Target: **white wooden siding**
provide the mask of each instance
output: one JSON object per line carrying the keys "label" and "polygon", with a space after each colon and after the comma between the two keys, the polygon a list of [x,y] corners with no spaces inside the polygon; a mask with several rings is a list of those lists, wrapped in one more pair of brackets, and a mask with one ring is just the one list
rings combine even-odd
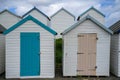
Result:
{"label": "white wooden siding", "polygon": [[36,77],[37,79],[37,77],[40,78],[53,78],[54,76],[54,72],[55,74],[54,69],[54,36],[52,34],[41,27],[37,25],[31,21],[29,21],[19,27],[13,31],[6,35],[6,78],[30,78],[31,76],[30,77],[26,76],[28,77],[20,77],[20,32],[40,32],[40,52],[41,50],[40,59],[40,67],[41,65],[40,72],[41,70],[40,76],[32,76],[32,78]]}
{"label": "white wooden siding", "polygon": [[16,23],[21,20],[21,19],[11,14],[6,11],[7,12],[3,12],[5,13],[0,14],[0,24],[2,24],[7,30],[9,28]]}
{"label": "white wooden siding", "polygon": [[105,25],[105,18],[100,14],[92,9],[86,13],[85,14],[81,16],[81,19],[88,15],[88,14],[92,17],[99,21],[101,23]]}
{"label": "white wooden siding", "polygon": [[2,34],[0,34],[0,74],[4,72],[5,70],[5,36]]}
{"label": "white wooden siding", "polygon": [[111,35],[105,31],[89,20],[86,20],[77,27],[69,32],[63,36],[64,42],[64,52],[63,59],[64,57],[63,61],[64,59],[63,64],[64,64],[63,67],[63,75],[66,76],[76,76],[77,74],[77,51],[78,43],[78,39],[77,35],[80,33],[97,33],[98,40],[97,41],[97,45],[96,60],[96,64],[97,68],[96,71],[96,75],[101,76],[109,76],[109,66],[110,50],[110,39]]}
{"label": "white wooden siding", "polygon": [[66,29],[70,27],[73,23],[75,23],[74,17],[69,14],[63,10],[61,10],[61,11],[51,18],[51,28],[57,32],[58,34],[56,37],[57,38],[62,38],[62,36],[60,34],[61,33]]}
{"label": "white wooden siding", "polygon": [[37,19],[46,25],[49,26],[49,22],[48,18],[47,18],[42,14],[36,10],[33,10],[33,11],[26,15],[26,16],[29,15],[30,15]]}
{"label": "white wooden siding", "polygon": [[112,34],[111,41],[111,49],[110,60],[110,64],[111,62],[110,67],[111,73],[112,73],[118,76],[118,69],[119,63],[118,65],[119,61],[119,58],[118,60],[119,56],[119,35],[118,34],[114,34],[113,36]]}
{"label": "white wooden siding", "polygon": [[120,45],[119,47],[120,43],[120,33],[119,36],[118,45],[117,43],[118,47],[118,77],[120,77]]}

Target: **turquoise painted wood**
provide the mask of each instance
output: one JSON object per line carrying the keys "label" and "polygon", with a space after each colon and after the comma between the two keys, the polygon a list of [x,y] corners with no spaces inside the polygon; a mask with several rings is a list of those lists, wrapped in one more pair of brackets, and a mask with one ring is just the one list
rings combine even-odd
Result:
{"label": "turquoise painted wood", "polygon": [[35,76],[40,75],[40,38],[39,40],[40,36],[39,33],[36,33],[32,32],[34,33],[24,32],[26,33],[21,33],[20,36],[20,76]]}

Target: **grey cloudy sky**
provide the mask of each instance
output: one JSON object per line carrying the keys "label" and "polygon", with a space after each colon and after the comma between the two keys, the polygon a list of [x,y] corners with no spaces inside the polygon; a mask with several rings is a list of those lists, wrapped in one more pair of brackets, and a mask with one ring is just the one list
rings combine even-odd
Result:
{"label": "grey cloudy sky", "polygon": [[31,9],[35,6],[49,16],[51,15],[58,10],[63,7],[69,11],[77,17],[79,15],[92,6],[93,6],[106,15],[106,25],[107,27],[111,25],[117,21],[120,20],[120,0],[0,0],[0,11],[5,10],[3,9],[7,9],[18,15],[22,16],[25,13]]}

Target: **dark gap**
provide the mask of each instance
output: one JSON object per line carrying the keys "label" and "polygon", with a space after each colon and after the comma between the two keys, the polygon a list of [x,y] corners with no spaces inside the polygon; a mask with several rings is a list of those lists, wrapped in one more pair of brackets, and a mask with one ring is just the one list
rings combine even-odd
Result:
{"label": "dark gap", "polygon": [[54,66],[56,66],[55,70],[56,74],[55,72],[56,77],[61,77],[62,75],[62,53],[63,55],[62,48],[62,38],[58,38],[60,39],[56,39],[55,46],[56,48],[55,53],[56,57],[55,58],[56,65]]}

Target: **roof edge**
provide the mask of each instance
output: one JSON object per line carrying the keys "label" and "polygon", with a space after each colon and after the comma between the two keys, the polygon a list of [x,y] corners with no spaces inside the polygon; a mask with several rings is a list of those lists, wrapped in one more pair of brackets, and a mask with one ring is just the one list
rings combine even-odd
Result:
{"label": "roof edge", "polygon": [[55,12],[55,13],[50,16],[51,19],[53,17],[60,12],[62,10],[63,10],[73,17],[74,17],[74,20],[77,18],[71,13],[69,11],[62,7],[63,8],[61,8]]}
{"label": "roof edge", "polygon": [[2,33],[6,30],[7,30],[1,23],[0,25],[0,33]]}
{"label": "roof edge", "polygon": [[90,20],[95,23],[95,24],[99,26],[104,30],[110,34],[112,35],[114,33],[112,31],[99,22],[95,19],[89,15],[87,15],[87,16],[83,18],[79,21],[74,24],[70,27],[61,33],[63,35],[64,35],[73,29],[77,27],[77,25],[78,25],[85,21],[86,20]]}
{"label": "roof edge", "polygon": [[115,33],[113,34],[117,34],[120,33],[120,29],[119,24],[120,26],[120,20],[117,21],[110,26],[109,29],[113,31]]}
{"label": "roof edge", "polygon": [[100,14],[104,17],[106,16],[101,12],[92,6],[93,7],[91,7],[78,16],[78,18],[79,18],[92,9],[99,13]]}
{"label": "roof edge", "polygon": [[114,27],[115,23],[116,25],[118,21],[119,23],[120,20],[117,21],[110,26],[109,29],[113,27]]}
{"label": "roof edge", "polygon": [[28,16],[24,18],[15,24],[5,31],[2,33],[5,35],[17,28],[26,22],[26,21],[31,20],[40,26],[48,31],[54,35],[57,35],[57,32],[53,30],[49,27],[44,24],[35,18],[30,15],[28,15]]}
{"label": "roof edge", "polygon": [[17,17],[22,19],[22,17],[17,15],[6,9],[0,12],[0,14],[1,14],[7,11],[9,13]]}
{"label": "roof edge", "polygon": [[24,17],[34,10],[36,10],[43,15],[50,21],[50,18],[44,13],[37,8],[35,7],[32,8],[21,17]]}

